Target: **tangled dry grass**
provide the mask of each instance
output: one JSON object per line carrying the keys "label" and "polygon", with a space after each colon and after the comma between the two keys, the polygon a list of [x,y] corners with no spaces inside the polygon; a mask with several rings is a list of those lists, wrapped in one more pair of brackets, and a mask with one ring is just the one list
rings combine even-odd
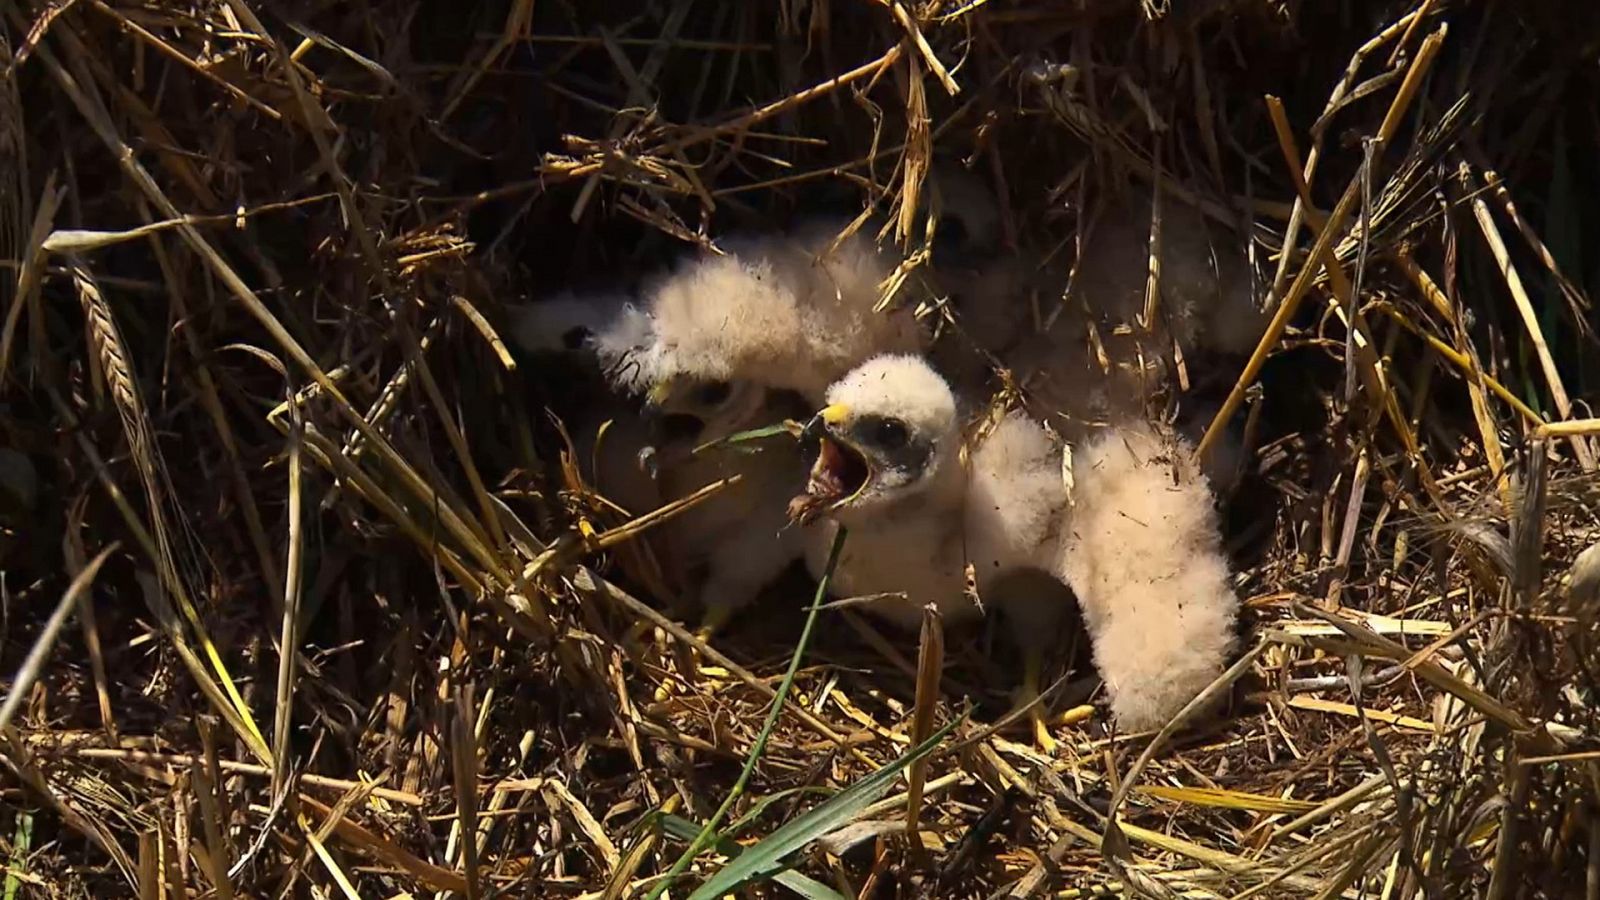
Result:
{"label": "tangled dry grass", "polygon": [[[1596,688],[1595,459],[1585,398],[1595,373],[1590,301],[1600,274],[1583,251],[1600,238],[1595,106],[1600,17],[1588,3],[1008,0],[361,2],[26,0],[0,6],[0,525],[0,761],[0,895],[644,897],[681,861],[670,896],[687,896],[735,857],[768,859],[751,896],[1600,897]],[[978,171],[1004,198],[1004,243],[1070,257],[1081,213],[1122,180],[1156,183],[1249,239],[1275,326],[1253,358],[1221,364],[1258,447],[1232,516],[1250,648],[1227,676],[1228,713],[1171,735],[1114,734],[1093,710],[1087,653],[1063,648],[1058,752],[1047,756],[993,719],[1017,673],[990,658],[988,634],[895,639],[849,613],[825,613],[802,658],[793,653],[810,586],[783,585],[769,610],[706,645],[691,634],[644,551],[650,532],[605,506],[568,463],[548,410],[572,402],[507,350],[502,302],[649,266],[677,246],[826,202],[899,209],[893,241],[922,246],[917,197],[936,158]],[[696,830],[730,796],[732,817],[705,853],[683,854]],[[930,733],[938,745],[903,777],[903,752]]]}

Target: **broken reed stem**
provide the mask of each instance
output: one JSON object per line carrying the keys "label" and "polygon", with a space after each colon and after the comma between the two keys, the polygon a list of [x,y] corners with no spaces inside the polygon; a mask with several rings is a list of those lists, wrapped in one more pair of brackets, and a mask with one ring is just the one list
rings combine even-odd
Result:
{"label": "broken reed stem", "polygon": [[[925,605],[921,628],[914,711],[910,741],[913,746],[919,745],[931,735],[941,687],[944,657],[943,623],[936,604]],[[916,839],[928,762],[926,757],[912,763],[907,775],[906,830],[913,840],[914,848],[922,845]]]}
{"label": "broken reed stem", "polygon": [[645,900],[657,900],[688,867],[699,853],[712,843],[717,830],[747,786],[782,711],[784,703],[791,688],[821,609],[846,536],[846,528],[838,526],[830,549],[826,567],[820,579],[787,669],[738,777],[729,793],[670,869],[653,887]]}
{"label": "broken reed stem", "polygon": [[288,444],[288,540],[285,564],[284,603],[280,635],[277,689],[273,739],[274,772],[272,782],[272,794],[277,797],[286,789],[291,768],[287,757],[290,739],[299,626],[302,578],[301,564],[304,538],[302,516],[303,491],[301,462],[304,428],[298,405],[291,405]]}
{"label": "broken reed stem", "polygon": [[465,873],[467,900],[477,900],[481,894],[478,851],[478,750],[472,712],[474,691],[471,681],[456,687],[456,695],[451,717],[451,758],[456,790],[461,859]]}

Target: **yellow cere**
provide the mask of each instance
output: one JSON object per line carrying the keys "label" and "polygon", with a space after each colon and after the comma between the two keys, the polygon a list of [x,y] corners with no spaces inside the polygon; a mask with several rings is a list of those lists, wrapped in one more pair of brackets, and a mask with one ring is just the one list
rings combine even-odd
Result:
{"label": "yellow cere", "polygon": [[826,423],[830,425],[838,425],[848,417],[850,411],[848,406],[844,404],[832,404],[819,411],[818,416]]}

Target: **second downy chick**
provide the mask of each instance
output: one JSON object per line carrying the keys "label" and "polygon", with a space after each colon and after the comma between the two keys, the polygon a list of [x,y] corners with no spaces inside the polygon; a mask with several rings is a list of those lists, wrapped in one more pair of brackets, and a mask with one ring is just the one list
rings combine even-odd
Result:
{"label": "second downy chick", "polygon": [[[663,409],[659,403],[647,403],[641,412],[639,397],[661,382],[655,321],[647,304],[623,295],[578,296],[569,294],[515,308],[513,338],[525,349],[574,355],[592,360],[615,393],[610,403],[596,404],[571,425],[581,464],[593,466],[589,478],[607,495],[636,515],[685,497],[714,482],[737,475],[739,481],[658,527],[652,537],[704,607],[706,627],[715,627],[745,605],[800,555],[800,543],[783,514],[783,500],[797,489],[798,454],[789,441],[766,441],[758,450],[723,447],[697,454],[691,451],[703,441],[728,436],[744,422],[774,421],[799,414],[792,398],[747,386],[737,395],[732,384],[711,382],[681,398],[687,409]],[[600,428],[608,419],[612,424],[600,441]]]}

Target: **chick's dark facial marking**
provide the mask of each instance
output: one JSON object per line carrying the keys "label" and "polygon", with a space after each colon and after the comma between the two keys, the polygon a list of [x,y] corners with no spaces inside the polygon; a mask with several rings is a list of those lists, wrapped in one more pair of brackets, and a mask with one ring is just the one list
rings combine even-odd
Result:
{"label": "chick's dark facial marking", "polygon": [[924,472],[933,448],[925,442],[915,439],[911,429],[905,422],[897,418],[872,415],[864,415],[850,425],[849,438],[872,461],[875,472],[882,473],[895,484],[903,484],[916,480]]}
{"label": "chick's dark facial marking", "polygon": [[845,506],[870,494],[878,494],[915,484],[926,476],[934,450],[930,442],[919,438],[905,421],[895,417],[866,414],[840,426],[826,426],[820,416],[807,427],[806,436],[815,442],[816,456],[809,473],[806,492],[791,502],[789,511],[792,519],[803,524],[813,520],[827,509]]}
{"label": "chick's dark facial marking", "polygon": [[726,381],[710,381],[699,386],[695,391],[694,399],[697,404],[707,407],[716,407],[726,402],[732,394],[732,385]]}

